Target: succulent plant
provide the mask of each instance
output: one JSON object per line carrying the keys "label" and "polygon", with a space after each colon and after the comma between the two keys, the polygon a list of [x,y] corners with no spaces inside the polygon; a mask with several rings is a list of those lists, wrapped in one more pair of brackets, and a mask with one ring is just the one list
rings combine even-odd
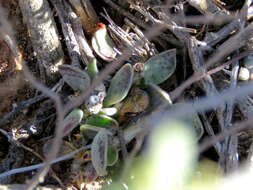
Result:
{"label": "succulent plant", "polygon": [[136,113],[134,114],[140,113],[146,110],[146,109],[149,105],[149,97],[147,93],[143,90],[139,89],[141,88],[134,87],[130,92],[128,96],[125,100],[120,103],[121,104],[118,109],[119,109],[118,114],[120,118],[124,117],[127,113]]}
{"label": "succulent plant", "polygon": [[79,68],[69,65],[63,65],[59,66],[59,71],[62,76],[64,81],[75,91],[83,91],[89,88],[91,81],[89,76],[86,72],[79,69]]}
{"label": "succulent plant", "polygon": [[129,64],[125,64],[115,75],[112,79],[106,96],[104,100],[104,106],[107,107],[108,107],[117,103],[121,102],[127,95],[131,87],[133,79],[133,69],[131,65]]}
{"label": "succulent plant", "polygon": [[173,49],[161,53],[157,55],[152,57],[146,62],[145,63],[144,67],[144,71],[143,75],[145,84],[159,84],[163,82],[169,78],[174,72],[176,68],[176,51],[177,50]]}
{"label": "succulent plant", "polygon": [[65,128],[63,130],[63,136],[65,136],[70,132],[76,127],[78,126],[78,125],[81,121],[83,117],[83,111],[79,109],[75,109],[69,113],[64,119],[63,122],[63,126],[61,127]]}
{"label": "succulent plant", "polygon": [[97,55],[103,59],[104,60],[109,62],[114,60],[117,54],[115,50],[114,51],[115,46],[112,40],[108,34],[106,27],[103,23],[98,23],[97,28],[97,29],[94,33],[91,42],[92,42],[92,46]]}

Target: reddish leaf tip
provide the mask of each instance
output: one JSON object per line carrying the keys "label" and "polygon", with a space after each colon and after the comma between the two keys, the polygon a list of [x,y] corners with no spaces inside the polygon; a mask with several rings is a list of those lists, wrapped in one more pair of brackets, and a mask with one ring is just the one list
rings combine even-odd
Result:
{"label": "reddish leaf tip", "polygon": [[97,25],[97,29],[105,29],[106,27],[106,25],[102,23],[98,23]]}

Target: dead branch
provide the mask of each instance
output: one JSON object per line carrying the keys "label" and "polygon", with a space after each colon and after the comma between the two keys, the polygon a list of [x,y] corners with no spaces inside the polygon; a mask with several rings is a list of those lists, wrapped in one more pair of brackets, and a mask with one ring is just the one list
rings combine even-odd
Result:
{"label": "dead branch", "polygon": [[38,60],[38,64],[46,69],[48,77],[52,79],[53,76],[57,70],[57,67],[63,63],[63,53],[61,45],[55,23],[53,19],[53,15],[48,3],[47,0],[26,0],[28,1],[18,0],[22,12],[24,21],[27,25],[28,30],[30,34],[30,39],[31,39],[34,51]]}

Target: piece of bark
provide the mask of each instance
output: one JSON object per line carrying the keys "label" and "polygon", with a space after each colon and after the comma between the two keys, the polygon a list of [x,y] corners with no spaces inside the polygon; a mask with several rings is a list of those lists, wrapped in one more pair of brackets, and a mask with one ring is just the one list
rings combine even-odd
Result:
{"label": "piece of bark", "polygon": [[80,50],[82,57],[83,58],[85,63],[88,64],[92,62],[95,58],[95,57],[91,48],[84,34],[82,27],[81,21],[78,16],[74,13],[70,6],[66,3],[65,2],[65,7],[68,8],[68,11],[71,12],[70,17],[70,21],[72,25],[73,30],[76,38],[79,45]]}
{"label": "piece of bark", "polygon": [[[190,37],[187,44],[189,55],[192,65],[194,72],[197,73],[199,72],[206,73],[206,68],[204,64],[204,58],[201,50],[198,46],[197,41],[195,37]],[[217,94],[218,92],[215,86],[211,76],[204,76],[200,81],[202,87],[206,94],[211,96]],[[222,104],[216,111],[216,113],[219,125],[219,129],[222,133],[226,129],[224,116],[225,118],[226,116],[225,108],[226,108],[225,104]],[[225,159],[226,161],[226,156],[225,154],[227,145],[227,141],[221,143],[219,162],[223,161],[222,162],[222,166],[224,169],[226,168],[223,163]]]}
{"label": "piece of bark", "polygon": [[207,46],[214,46],[218,43],[226,38],[234,31],[239,29],[240,25],[240,20],[238,19],[236,19],[223,27],[218,31],[214,33],[215,32],[207,32],[206,36],[204,41],[206,42]]}
{"label": "piece of bark", "polygon": [[[214,131],[210,123],[208,118],[207,117],[205,113],[201,113],[202,120],[203,122],[203,126],[205,127],[205,131],[209,134],[207,135],[214,137],[215,135]],[[221,149],[221,144],[222,143],[218,142],[214,144],[214,148],[215,148],[218,155],[220,155]]]}
{"label": "piece of bark", "polygon": [[[188,51],[189,55],[192,65],[193,69],[195,73],[200,72],[205,73],[206,71],[206,69],[204,63],[204,58],[202,53],[199,47],[198,46],[197,41],[195,37],[190,37],[188,41]],[[217,90],[215,86],[211,76],[205,76],[200,81],[206,94],[211,95],[216,94],[217,92]]]}
{"label": "piece of bark", "polygon": [[[227,155],[225,158],[226,159],[221,161],[224,163],[225,172],[227,173],[230,173],[238,169],[239,164],[238,151],[238,138],[237,134],[233,135],[232,135],[226,138],[224,144],[227,146],[223,146],[224,150],[224,154]],[[224,111],[224,125],[226,129],[224,130],[229,130],[232,126],[232,120],[234,109],[234,101],[228,101],[226,105],[226,109]],[[236,88],[237,84],[237,80],[239,71],[239,62],[237,61],[236,63],[232,65],[232,69],[231,80],[230,88]]]}
{"label": "piece of bark", "polygon": [[[252,119],[253,113],[253,101],[248,95],[247,97],[238,101],[238,106],[240,111],[246,119],[246,120],[250,120],[251,117]],[[248,163],[249,163],[253,162],[251,161],[253,157],[253,143],[251,139],[251,143],[250,147],[248,151],[248,155],[247,159]],[[249,136],[253,137],[249,134],[252,134],[247,132]]]}
{"label": "piece of bark", "polygon": [[80,18],[82,25],[82,26],[87,33],[87,34],[91,34],[95,31],[97,24],[99,21],[98,17],[90,1],[88,0],[69,0],[70,3],[74,8],[77,14]]}
{"label": "piece of bark", "polygon": [[51,8],[50,8],[47,0],[18,0],[20,6],[24,21],[27,25],[28,30],[34,51],[39,64],[43,66],[46,70],[47,76],[49,79],[53,79],[55,74],[57,71],[59,65],[63,64],[63,53],[62,48],[57,31],[57,28],[53,16]]}
{"label": "piece of bark", "polygon": [[80,68],[80,64],[81,56],[79,45],[75,36],[70,20],[70,14],[68,10],[64,7],[64,4],[62,0],[51,0],[52,3],[57,12],[58,17],[59,17],[62,28],[63,34],[65,38],[65,41],[68,51],[71,61],[71,65],[75,66]]}

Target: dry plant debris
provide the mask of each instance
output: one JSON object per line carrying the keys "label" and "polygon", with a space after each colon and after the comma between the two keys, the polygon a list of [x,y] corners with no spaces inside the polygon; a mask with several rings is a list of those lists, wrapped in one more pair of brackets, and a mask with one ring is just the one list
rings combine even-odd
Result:
{"label": "dry plant debris", "polygon": [[7,2],[0,0],[0,131],[0,189],[67,189],[99,189],[111,180],[113,172],[126,168],[127,162],[139,154],[145,154],[143,142],[153,131],[158,122],[165,118],[178,119],[188,124],[195,133],[199,148],[199,157],[203,155],[217,163],[224,173],[228,174],[236,170],[246,161],[252,160],[253,135],[251,127],[253,110],[252,89],[253,63],[252,34],[253,30],[252,15],[253,6],[250,0],[241,1],[221,0],[179,0],[173,1],[151,0],[92,0],[12,0]]}

